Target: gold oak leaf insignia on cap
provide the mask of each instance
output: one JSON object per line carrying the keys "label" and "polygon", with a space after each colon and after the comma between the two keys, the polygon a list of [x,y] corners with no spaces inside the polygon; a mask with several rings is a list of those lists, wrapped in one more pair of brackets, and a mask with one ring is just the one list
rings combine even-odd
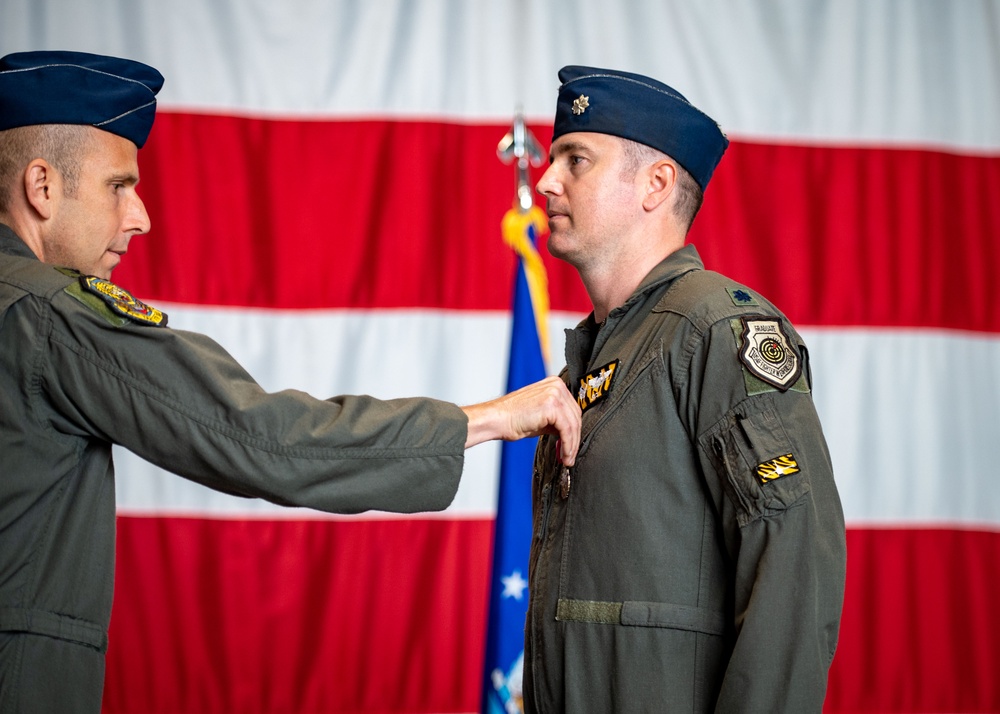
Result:
{"label": "gold oak leaf insignia on cap", "polygon": [[572,111],[574,115],[582,115],[589,106],[589,97],[582,94],[573,102]]}

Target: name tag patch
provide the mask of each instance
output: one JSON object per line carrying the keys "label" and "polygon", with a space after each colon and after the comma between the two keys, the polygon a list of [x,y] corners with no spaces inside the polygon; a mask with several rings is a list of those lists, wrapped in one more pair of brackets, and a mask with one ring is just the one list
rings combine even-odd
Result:
{"label": "name tag patch", "polygon": [[586,375],[580,379],[577,401],[582,411],[585,411],[607,397],[612,387],[612,383],[619,365],[619,359],[614,361]]}
{"label": "name tag patch", "polygon": [[80,284],[85,290],[99,297],[116,313],[141,324],[156,326],[167,326],[167,315],[159,310],[143,303],[128,292],[107,280],[93,276],[80,276]]}
{"label": "name tag patch", "polygon": [[782,391],[788,390],[797,380],[801,372],[801,362],[783,329],[779,320],[760,317],[742,317],[743,331],[741,337],[740,359],[750,374]]}

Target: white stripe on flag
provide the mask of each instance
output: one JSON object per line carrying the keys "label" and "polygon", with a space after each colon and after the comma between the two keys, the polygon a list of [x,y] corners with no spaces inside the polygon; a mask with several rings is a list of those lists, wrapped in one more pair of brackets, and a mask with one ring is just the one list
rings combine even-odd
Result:
{"label": "white stripe on flag", "polygon": [[[917,330],[802,328],[810,350],[815,398],[827,436],[847,517],[852,524],[958,524],[1000,529],[1000,488],[987,444],[995,439],[994,425],[1000,422],[1000,376],[989,367],[1000,363],[1000,338],[966,333]],[[465,404],[500,395],[509,340],[509,314],[411,310],[283,312],[164,306],[174,326],[202,332],[220,341],[269,392],[292,387],[323,398],[346,393],[363,393],[385,398],[424,395]],[[165,474],[126,452],[117,452],[119,508],[126,513],[167,513],[227,517],[302,517],[302,512],[220,494]],[[455,502],[446,513],[453,517],[493,517],[500,450],[492,443],[468,451],[465,475]],[[565,329],[575,325],[580,316],[557,313],[552,316],[552,373],[561,367]]]}
{"label": "white stripe on flag", "polygon": [[774,4],[745,0],[706,0],[696,3],[633,3],[628,12],[608,12],[605,0],[552,0],[548,2],[435,0],[358,3],[352,0],[161,2],[157,0],[64,2],[5,0],[0,42],[5,52],[52,47],[116,54],[148,62],[168,73],[160,98],[162,108],[276,116],[349,117],[396,116],[508,121],[519,104],[531,119],[551,122],[559,67],[570,62],[635,71],[655,77],[678,89],[735,136],[824,143],[916,144],[990,151],[1000,150],[1000,82],[990,81],[1000,63],[1000,17],[990,0],[901,4],[892,0],[788,0]]}

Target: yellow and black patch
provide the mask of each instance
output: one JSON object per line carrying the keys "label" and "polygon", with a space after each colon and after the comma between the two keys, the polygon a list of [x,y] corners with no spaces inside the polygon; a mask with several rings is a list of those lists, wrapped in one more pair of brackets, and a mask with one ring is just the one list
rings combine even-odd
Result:
{"label": "yellow and black patch", "polygon": [[800,469],[792,453],[788,453],[757,465],[755,473],[762,485],[766,484],[784,476],[800,472]]}
{"label": "yellow and black patch", "polygon": [[86,291],[99,297],[117,314],[139,324],[162,327],[167,325],[168,316],[159,310],[144,303],[137,299],[128,292],[107,280],[93,276],[81,276],[79,280],[82,288]]}
{"label": "yellow and black patch", "polygon": [[580,408],[584,412],[607,397],[611,390],[613,381],[619,365],[620,360],[616,360],[580,378],[577,399]]}

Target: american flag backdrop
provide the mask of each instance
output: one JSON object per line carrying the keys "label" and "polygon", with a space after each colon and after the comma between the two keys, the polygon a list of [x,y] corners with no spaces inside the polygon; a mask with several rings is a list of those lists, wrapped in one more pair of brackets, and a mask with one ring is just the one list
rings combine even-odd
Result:
{"label": "american flag backdrop", "polygon": [[[114,280],[169,314],[171,326],[205,332],[219,341],[268,389],[298,388],[313,394],[429,395],[465,404],[497,396],[505,388],[516,258],[500,237],[501,219],[513,201],[514,173],[495,153],[518,108],[547,151],[560,66],[582,63],[644,73],[671,84],[718,121],[731,140],[691,235],[708,266],[746,283],[782,307],[809,342],[816,400],[826,432],[848,523],[848,578],[844,616],[825,709],[830,712],[997,712],[1000,703],[1000,388],[1000,3],[982,0],[286,0],[0,0],[0,52],[60,48],[127,56],[156,66],[167,77],[150,141],[140,153],[141,186],[154,229],[135,242]],[[443,514],[331,516],[215,494],[118,451],[119,544],[104,707],[106,712],[192,714],[446,713],[478,711],[481,697],[500,448],[494,443],[470,449],[457,500]],[[574,271],[546,254],[553,372],[562,366],[562,330],[591,309]]]}

